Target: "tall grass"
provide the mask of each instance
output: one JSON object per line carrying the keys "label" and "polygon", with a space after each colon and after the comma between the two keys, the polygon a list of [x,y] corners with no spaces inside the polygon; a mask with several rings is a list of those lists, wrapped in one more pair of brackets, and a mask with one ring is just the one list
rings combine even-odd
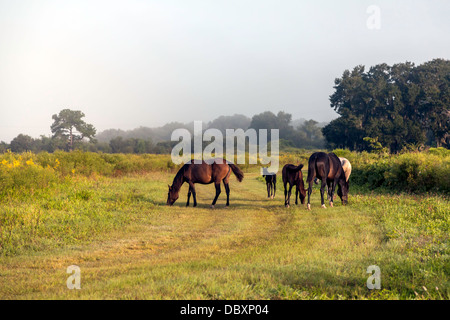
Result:
{"label": "tall grass", "polygon": [[54,153],[41,152],[37,154],[29,152],[19,154],[15,154],[10,152],[0,155],[0,197],[23,191],[27,191],[46,188],[53,184],[63,183],[72,177],[77,176],[91,177],[92,176],[103,176],[107,177],[116,176],[120,176],[128,174],[140,174],[157,171],[164,172],[172,172],[178,169],[178,166],[174,165],[171,160],[170,155],[154,155],[150,154],[140,155],[108,154],[78,151],[70,152],[58,151]]}
{"label": "tall grass", "polygon": [[[65,285],[67,265],[80,264],[83,269],[83,289],[76,294],[84,298],[104,298],[283,299],[412,299],[416,298],[449,299],[449,201],[442,195],[350,192],[350,205],[321,210],[317,188],[312,197],[313,209],[308,212],[304,206],[284,208],[282,191],[274,200],[266,200],[266,190],[256,165],[249,166],[243,183],[233,183],[231,189],[231,208],[223,209],[223,192],[216,210],[208,209],[215,191],[213,186],[198,186],[199,206],[186,208],[184,204],[188,186],[183,186],[183,194],[174,207],[166,207],[167,185],[177,168],[171,163],[169,155],[111,155],[77,151],[73,152],[6,154],[0,156],[0,298],[74,298]],[[394,191],[403,180],[392,175],[405,173],[410,185],[423,183],[424,175],[420,169],[427,167],[428,176],[438,167],[448,176],[448,153],[437,149],[425,153],[390,156],[336,150],[337,154],[346,156],[353,164],[352,183]],[[382,292],[369,292],[366,286],[366,268],[374,263],[382,269]],[[280,158],[280,167],[286,163],[306,164],[311,152],[283,153]],[[435,184],[445,184],[445,179],[432,178]]]}
{"label": "tall grass", "polygon": [[420,193],[427,192],[437,192],[446,194],[450,193],[450,150],[442,148],[432,148],[426,152],[415,152],[396,155],[364,153],[358,153],[340,149],[333,151],[339,156],[348,158],[352,165],[351,183],[371,189],[386,189],[391,191]]}

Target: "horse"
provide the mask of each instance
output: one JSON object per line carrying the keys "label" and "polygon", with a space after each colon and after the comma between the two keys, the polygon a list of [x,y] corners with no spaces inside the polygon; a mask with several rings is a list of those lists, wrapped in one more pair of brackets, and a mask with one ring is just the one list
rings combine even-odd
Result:
{"label": "horse", "polygon": [[205,185],[213,183],[215,184],[216,194],[211,206],[213,209],[221,192],[220,184],[223,182],[227,197],[226,207],[229,207],[229,197],[230,193],[229,180],[232,171],[240,183],[243,180],[244,176],[243,172],[235,165],[223,159],[212,159],[207,161],[202,160],[201,164],[197,164],[192,160],[183,165],[179,170],[174,178],[171,187],[169,184],[169,189],[167,201],[167,205],[172,206],[179,197],[179,191],[184,182],[189,183],[189,188],[186,206],[189,206],[191,193],[193,195],[194,207],[196,207],[197,203],[195,187],[195,183],[205,184]]}
{"label": "horse", "polygon": [[[290,201],[291,191],[294,185],[296,186],[295,204],[298,205],[298,197],[300,197],[301,204],[303,204],[306,196],[306,192],[304,187],[303,176],[301,170],[305,165],[301,164],[297,166],[290,164],[288,164],[283,167],[282,173],[282,177],[284,186],[285,202],[285,207],[290,207]],[[289,182],[289,192],[287,189],[287,185]]]}
{"label": "horse", "polygon": [[322,208],[326,208],[324,201],[324,192],[326,185],[328,188],[328,194],[330,202],[330,206],[333,207],[333,200],[335,187],[338,186],[338,195],[341,199],[343,205],[347,205],[348,201],[349,184],[346,178],[340,159],[333,153],[327,154],[323,152],[318,152],[311,155],[308,162],[308,175],[307,179],[308,187],[308,202],[307,206],[310,211],[310,196],[312,192],[312,186],[313,182],[316,177],[321,180],[321,186],[320,190],[321,194],[321,200]]}
{"label": "horse", "polygon": [[267,188],[268,198],[270,199],[274,199],[276,190],[276,184],[277,178],[276,174],[272,174],[274,175],[263,175],[263,176],[265,179]]}
{"label": "horse", "polygon": [[[342,167],[344,171],[345,176],[347,183],[349,180],[349,178],[351,174],[352,168],[350,161],[348,159],[341,157],[339,157]],[[318,180],[317,176],[314,180],[314,184],[318,184]],[[338,191],[339,193],[339,188]],[[329,196],[328,194],[327,197]]]}
{"label": "horse", "polygon": [[342,167],[344,171],[346,181],[348,182],[351,174],[352,168],[350,161],[348,159],[341,157],[339,157],[339,159],[341,162]]}

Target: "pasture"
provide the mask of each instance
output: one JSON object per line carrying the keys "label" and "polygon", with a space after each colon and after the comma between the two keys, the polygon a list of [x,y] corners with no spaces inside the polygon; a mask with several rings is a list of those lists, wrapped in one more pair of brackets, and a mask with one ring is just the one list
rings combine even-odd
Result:
{"label": "pasture", "polygon": [[[178,201],[171,207],[166,206],[168,187],[176,173],[167,156],[100,155],[78,152],[77,153],[3,155],[0,173],[0,299],[450,299],[450,252],[449,243],[450,205],[447,193],[428,188],[415,193],[408,190],[393,191],[393,168],[376,188],[368,185],[368,178],[359,181],[356,175],[379,162],[386,166],[386,159],[368,160],[371,155],[344,154],[353,164],[350,190],[348,207],[336,200],[334,208],[321,209],[319,189],[315,185],[311,198],[311,212],[302,205],[285,208],[282,182],[279,174],[275,199],[267,199],[266,185],[256,166],[243,166],[245,177],[240,184],[233,175],[230,180],[230,208],[225,208],[225,192],[221,193],[215,209],[209,208],[215,193],[213,185],[197,185],[198,208],[185,207],[188,186],[183,184]],[[72,265],[80,266],[81,273],[81,290],[68,290],[66,268]],[[367,268],[373,265],[381,267],[381,290],[369,290],[366,285],[368,277]],[[282,163],[304,163],[303,176],[307,175],[307,159],[310,153],[292,154],[281,156]],[[439,168],[445,173],[449,165],[448,156],[435,155],[440,159]],[[435,181],[445,190],[448,174]],[[407,154],[408,161],[416,156]]]}

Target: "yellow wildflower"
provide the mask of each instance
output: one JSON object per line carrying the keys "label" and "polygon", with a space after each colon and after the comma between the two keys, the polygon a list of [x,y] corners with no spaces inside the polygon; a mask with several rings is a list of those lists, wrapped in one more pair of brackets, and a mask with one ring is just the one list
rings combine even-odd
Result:
{"label": "yellow wildflower", "polygon": [[31,159],[27,161],[26,160],[26,164],[29,166],[34,166],[35,165],[32,159]]}
{"label": "yellow wildflower", "polygon": [[20,167],[21,165],[21,161],[19,160],[14,160],[12,165],[15,169],[15,167]]}

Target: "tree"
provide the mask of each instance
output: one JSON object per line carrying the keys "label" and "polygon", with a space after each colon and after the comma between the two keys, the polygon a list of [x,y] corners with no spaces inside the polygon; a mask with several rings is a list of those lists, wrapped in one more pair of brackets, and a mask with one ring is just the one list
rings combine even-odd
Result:
{"label": "tree", "polygon": [[437,146],[446,145],[449,137],[450,121],[450,92],[449,88],[450,78],[450,60],[436,59],[417,67],[409,62],[396,64],[391,67],[386,64],[381,64],[371,67],[367,72],[364,66],[357,66],[351,71],[345,70],[342,77],[335,80],[334,92],[330,97],[331,106],[341,117],[333,121],[322,130],[323,134],[327,140],[328,146],[337,145],[354,150],[369,150],[368,144],[363,142],[365,137],[375,139],[384,147],[388,147],[391,153],[399,152],[406,146],[415,145],[419,147],[427,142],[428,133],[432,131]]}
{"label": "tree", "polygon": [[251,119],[243,115],[235,114],[232,116],[221,116],[208,123],[207,128],[212,128],[220,130],[223,134],[225,134],[227,129],[240,129],[247,130],[251,122]]}
{"label": "tree", "polygon": [[85,116],[84,112],[79,111],[75,111],[68,109],[63,109],[58,115],[56,114],[51,117],[55,122],[51,125],[51,129],[54,138],[63,138],[67,141],[69,150],[73,150],[74,142],[78,141],[82,141],[84,139],[89,139],[90,143],[95,141],[94,137],[96,133],[96,130],[93,125],[89,124],[82,120]]}
{"label": "tree", "polygon": [[10,144],[10,148],[12,152],[20,153],[21,152],[32,151],[33,149],[34,139],[30,136],[22,134],[20,134],[12,140]]}
{"label": "tree", "polygon": [[10,147],[6,142],[2,141],[0,143],[0,153],[4,153],[5,152],[9,149],[10,149]]}
{"label": "tree", "polygon": [[276,115],[269,111],[267,111],[253,116],[249,127],[257,130],[262,129],[267,129],[268,131],[269,140],[271,139],[270,130],[273,129],[279,129],[279,138],[282,139],[290,140],[294,132],[294,129],[291,124],[292,116],[291,114],[281,111]]}
{"label": "tree", "polygon": [[448,149],[450,147],[447,143],[449,138],[450,126],[450,60],[436,59],[425,63],[417,68],[414,73],[415,79],[420,85],[420,91],[418,95],[419,114],[422,115],[422,123],[425,128],[433,133],[437,148],[445,145]]}

